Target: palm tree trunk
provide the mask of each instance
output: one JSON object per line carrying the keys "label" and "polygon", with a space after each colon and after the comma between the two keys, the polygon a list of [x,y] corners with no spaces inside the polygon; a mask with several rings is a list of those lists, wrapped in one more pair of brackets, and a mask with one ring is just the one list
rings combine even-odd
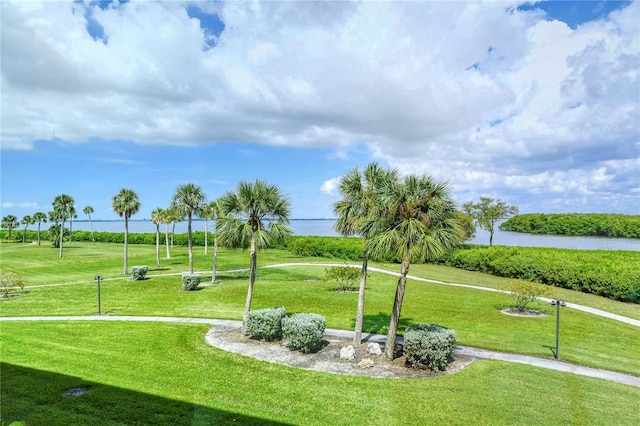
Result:
{"label": "palm tree trunk", "polygon": [[204,249],[204,253],[205,255],[208,254],[208,220],[205,216],[205,238],[204,245],[205,245]]}
{"label": "palm tree trunk", "polygon": [[41,222],[38,222],[38,228],[37,239],[39,247],[41,245],[40,234]]}
{"label": "palm tree trunk", "polygon": [[124,268],[123,275],[127,275],[128,273],[128,219],[125,214],[125,223],[124,244]]}
{"label": "palm tree trunk", "polygon": [[62,258],[63,248],[63,239],[64,221],[64,217],[61,224],[60,232],[59,251],[59,257]]}
{"label": "palm tree trunk", "polygon": [[174,221],[172,226],[171,241],[171,248],[175,247],[174,246],[174,237],[175,231],[176,221]]}
{"label": "palm tree trunk", "polygon": [[390,320],[389,328],[385,345],[384,356],[388,361],[392,361],[394,355],[396,338],[399,321],[403,300],[406,284],[406,277],[408,273],[410,264],[409,260],[405,258],[402,263],[400,276],[398,280],[395,298],[392,312]]}
{"label": "palm tree trunk", "polygon": [[217,240],[217,236],[215,236],[214,239],[214,249],[213,262],[212,275],[212,279],[211,284],[215,283],[216,276],[217,270],[217,255],[218,247]]}
{"label": "palm tree trunk", "polygon": [[90,226],[92,238],[93,243],[95,246],[94,230],[93,232],[92,221],[90,214],[88,214],[88,215],[90,222]]}
{"label": "palm tree trunk", "polygon": [[165,223],[165,235],[166,253],[166,258],[169,259],[171,258],[170,253],[169,244],[168,227],[168,223]]}
{"label": "palm tree trunk", "polygon": [[156,224],[156,254],[157,266],[159,269],[160,265],[160,232],[159,228],[160,228],[159,224]]}
{"label": "palm tree trunk", "polygon": [[188,238],[189,260],[189,269],[191,274],[193,274],[194,270],[193,269],[193,259],[192,238],[192,217],[190,213],[188,216]]}
{"label": "palm tree trunk", "polygon": [[365,292],[367,275],[368,255],[368,251],[365,249],[363,256],[363,260],[361,272],[359,292],[356,321],[354,336],[354,344],[360,344],[362,339],[363,318],[364,312],[364,308]]}
{"label": "palm tree trunk", "polygon": [[250,257],[250,271],[249,284],[245,306],[243,315],[242,332],[241,330],[242,335],[246,335],[246,330],[248,315],[251,309],[251,306],[253,289],[256,277],[257,259],[257,254],[255,238],[251,238]]}

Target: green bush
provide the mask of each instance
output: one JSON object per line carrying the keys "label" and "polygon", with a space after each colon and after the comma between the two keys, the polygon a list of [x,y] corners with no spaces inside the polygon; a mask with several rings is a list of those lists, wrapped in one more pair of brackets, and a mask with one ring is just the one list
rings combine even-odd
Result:
{"label": "green bush", "polygon": [[131,267],[131,271],[132,279],[135,280],[144,280],[148,271],[148,266],[133,266]]}
{"label": "green bush", "polygon": [[311,313],[298,313],[282,319],[282,327],[283,337],[288,343],[289,348],[306,353],[316,352],[321,348],[326,322],[324,317],[320,315]]}
{"label": "green bush", "polygon": [[182,275],[182,289],[186,291],[192,291],[196,290],[201,282],[201,274],[184,272]]}
{"label": "green bush", "polygon": [[286,311],[284,307],[273,307],[249,312],[246,331],[252,337],[269,341],[280,340],[282,337],[282,321],[286,314]]}
{"label": "green bush", "polygon": [[464,245],[444,257],[440,262],[450,266],[505,277],[526,280],[598,295],[623,302],[640,303],[640,253],[628,251],[582,250],[527,247],[520,247]]}
{"label": "green bush", "polygon": [[519,311],[524,311],[528,305],[539,297],[552,297],[552,292],[549,286],[534,282],[522,280],[510,280],[505,288],[508,291],[512,301],[512,307]]}
{"label": "green bush", "polygon": [[404,337],[404,353],[406,357],[406,365],[412,368],[421,369],[429,369],[433,371],[445,371],[448,361],[452,353],[456,338],[455,331],[436,324],[414,324],[407,326]]}
{"label": "green bush", "polygon": [[352,291],[355,289],[355,285],[358,281],[361,272],[359,269],[348,266],[336,266],[325,269],[325,280],[330,281],[335,281],[338,286],[338,289],[342,291]]}
{"label": "green bush", "polygon": [[534,213],[514,216],[500,225],[500,230],[540,234],[545,234],[579,236],[598,236],[618,238],[640,238],[640,215],[606,214],[591,213],[587,214],[577,213],[549,214]]}

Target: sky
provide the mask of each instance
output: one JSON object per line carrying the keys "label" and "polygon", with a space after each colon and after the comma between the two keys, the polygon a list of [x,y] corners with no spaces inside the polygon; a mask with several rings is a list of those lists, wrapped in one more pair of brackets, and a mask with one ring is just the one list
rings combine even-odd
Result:
{"label": "sky", "polygon": [[64,193],[74,197],[80,220],[84,206],[94,207],[93,220],[118,219],[111,207],[112,197],[123,187],[138,193],[142,205],[134,219],[148,219],[155,208],[168,206],[177,186],[189,182],[201,186],[211,201],[234,189],[240,181],[262,180],[278,186],[291,202],[292,218],[333,218],[332,204],[340,199],[336,184],[348,170],[375,161],[406,174],[424,174],[449,182],[458,204],[489,196],[519,207],[521,213],[592,212],[640,214],[640,4],[636,1],[347,2],[135,1],[1,1],[1,214],[22,217],[39,211],[48,212],[55,196]]}

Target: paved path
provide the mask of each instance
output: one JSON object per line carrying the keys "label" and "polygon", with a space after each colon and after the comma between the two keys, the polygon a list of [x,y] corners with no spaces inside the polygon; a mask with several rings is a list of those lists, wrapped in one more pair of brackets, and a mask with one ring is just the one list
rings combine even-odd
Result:
{"label": "paved path", "polygon": [[[574,365],[564,361],[498,352],[464,346],[455,346],[454,353],[472,356],[479,358],[497,360],[525,364],[548,369],[601,379],[633,386],[640,387],[640,377],[604,370]],[[5,321],[123,321],[146,322],[183,323],[190,324],[205,324],[241,328],[241,321],[199,318],[165,317],[137,316],[122,316],[96,315],[94,316],[65,316],[15,317],[0,317],[0,322]],[[326,329],[325,335],[353,340],[353,331],[330,329]],[[382,342],[387,338],[383,335],[365,334],[362,340]],[[402,341],[401,336],[398,341]]]}

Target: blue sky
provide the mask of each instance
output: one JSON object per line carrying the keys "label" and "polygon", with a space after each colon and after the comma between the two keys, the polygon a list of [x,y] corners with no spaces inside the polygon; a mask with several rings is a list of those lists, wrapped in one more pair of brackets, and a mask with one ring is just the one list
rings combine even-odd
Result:
{"label": "blue sky", "polygon": [[143,205],[136,219],[148,218],[154,208],[167,206],[177,185],[190,182],[200,185],[212,200],[245,180],[262,179],[279,186],[292,202],[292,218],[331,218],[337,181],[348,169],[376,161],[405,173],[429,174],[450,182],[460,203],[491,195],[518,206],[521,212],[601,212],[640,213],[639,6],[637,2],[592,1],[498,2],[266,2],[114,1],[2,2],[1,214],[21,216],[50,210],[52,199],[61,192],[74,196],[78,211],[90,204],[95,210],[94,219],[116,219],[110,200],[122,187],[135,189]]}

